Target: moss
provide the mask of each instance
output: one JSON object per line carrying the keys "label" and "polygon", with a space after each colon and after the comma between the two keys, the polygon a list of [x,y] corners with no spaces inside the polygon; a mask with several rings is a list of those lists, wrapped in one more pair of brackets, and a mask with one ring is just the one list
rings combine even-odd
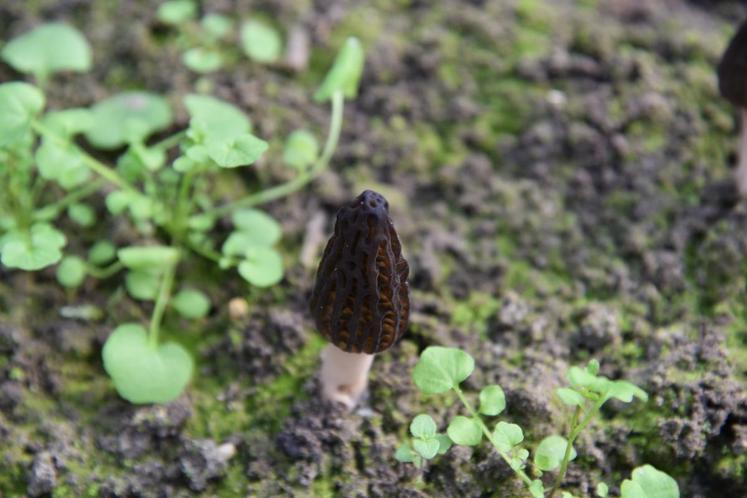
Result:
{"label": "moss", "polygon": [[456,303],[452,312],[452,322],[454,325],[476,331],[482,338],[486,337],[489,319],[500,309],[501,301],[490,295],[479,292],[472,292],[466,300]]}

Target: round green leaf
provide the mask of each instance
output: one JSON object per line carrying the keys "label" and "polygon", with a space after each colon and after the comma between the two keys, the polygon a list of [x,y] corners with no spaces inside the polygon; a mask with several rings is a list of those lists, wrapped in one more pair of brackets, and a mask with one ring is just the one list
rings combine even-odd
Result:
{"label": "round green leaf", "polygon": [[177,25],[181,24],[195,17],[197,10],[196,4],[191,0],[169,0],[160,5],[157,11],[157,18],[162,22],[166,24]]}
{"label": "round green leaf", "polygon": [[609,489],[606,483],[602,482],[601,482],[596,485],[595,491],[596,495],[601,498],[605,498],[608,496],[609,490]]}
{"label": "round green leaf", "polygon": [[431,459],[438,453],[440,445],[438,439],[430,439],[426,440],[420,439],[413,439],[413,447],[416,452],[424,459]]}
{"label": "round green leaf", "polygon": [[252,164],[259,159],[269,146],[267,142],[248,133],[225,139],[211,139],[205,142],[205,147],[210,158],[219,166],[225,168],[233,168]]}
{"label": "round green leaf", "polygon": [[364,52],[359,40],[354,37],[349,37],[336,57],[332,67],[327,74],[322,84],[314,95],[314,99],[319,102],[329,101],[335,92],[341,91],[346,98],[354,98],[357,94],[360,79],[363,71],[364,63]]}
{"label": "round green leaf", "polygon": [[450,439],[457,444],[469,446],[475,446],[481,442],[483,433],[478,422],[473,419],[462,416],[456,416],[448,426],[447,433]]}
{"label": "round green leaf", "polygon": [[491,385],[482,389],[479,396],[480,403],[479,412],[486,415],[493,416],[500,414],[505,409],[506,403],[504,391],[502,389],[499,385]]}
{"label": "round green leaf", "polygon": [[161,271],[166,267],[176,264],[179,258],[179,251],[173,247],[165,246],[134,246],[120,249],[117,254],[119,259],[124,266],[133,269]]}
{"label": "round green leaf", "polygon": [[635,396],[642,401],[647,401],[648,397],[647,393],[637,386],[629,382],[619,380],[617,381],[612,381],[609,386],[606,396],[608,398],[615,398],[627,403],[631,402]]}
{"label": "round green leaf", "polygon": [[520,426],[516,424],[508,423],[502,421],[497,423],[493,433],[493,438],[497,446],[501,451],[506,452],[510,451],[515,446],[523,441],[523,432]]}
{"label": "round green leaf", "polygon": [[57,268],[56,275],[58,281],[62,286],[70,288],[80,287],[86,275],[86,264],[82,259],[76,256],[68,256],[63,258]]}
{"label": "round green leaf", "polygon": [[244,51],[252,60],[262,63],[270,63],[278,60],[282,52],[282,41],[279,33],[272,27],[258,20],[250,20],[242,24],[241,31],[241,44]]}
{"label": "round green leaf", "polygon": [[29,133],[31,121],[43,108],[45,104],[45,98],[41,91],[34,86],[23,82],[0,83],[0,146],[12,143],[18,140],[25,134]]}
{"label": "round green leaf", "polygon": [[38,169],[41,176],[46,179],[55,181],[62,187],[67,190],[71,189],[84,183],[90,179],[91,174],[90,170],[86,167],[82,156],[78,150],[68,144],[61,144],[55,141],[44,139],[40,147],[37,149],[35,157]]}
{"label": "round green leaf", "polygon": [[182,289],[172,298],[171,305],[184,317],[190,319],[197,319],[205,317],[209,311],[210,307],[210,302],[208,298],[203,292],[192,289]]}
{"label": "round green leaf", "polygon": [[245,256],[245,260],[240,263],[238,267],[239,274],[250,283],[258,287],[267,287],[277,283],[283,278],[283,268],[282,259],[279,253],[271,248],[259,246],[246,249]]}
{"label": "round green leaf", "polygon": [[2,252],[2,264],[10,268],[17,268],[28,271],[35,271],[46,267],[58,262],[62,257],[61,249],[67,241],[64,235],[49,224],[39,223],[32,226],[28,233],[20,232],[12,232],[3,237],[3,242],[0,248]]}
{"label": "round green leaf", "polygon": [[233,26],[232,20],[228,17],[224,15],[211,13],[202,18],[201,23],[204,29],[213,37],[218,39],[227,37],[230,33]]}
{"label": "round green leaf", "polygon": [[192,375],[193,365],[191,357],[183,347],[175,343],[167,343],[154,347],[149,343],[147,333],[141,325],[129,323],[118,326],[107,340],[102,352],[104,367],[112,379],[119,395],[134,404],[153,403],[168,403],[179,397],[186,387]]}
{"label": "round green leaf", "polygon": [[413,371],[413,379],[418,388],[425,394],[436,394],[445,392],[457,386],[468,377],[474,369],[474,361],[470,355],[465,352],[455,348],[449,348],[437,346],[430,346],[421,354],[420,358]]}
{"label": "round green leaf", "polygon": [[84,227],[92,226],[95,222],[95,214],[93,209],[90,205],[82,203],[76,203],[69,206],[67,212],[68,216],[76,223]]}
{"label": "round green leaf", "polygon": [[680,494],[678,484],[672,477],[648,464],[635,468],[632,473],[632,480],[624,480],[621,487],[621,498],[679,498]]}
{"label": "round green leaf", "polygon": [[315,136],[308,131],[301,129],[293,132],[289,135],[285,143],[283,155],[283,159],[286,165],[300,171],[304,170],[317,160],[319,147]]}
{"label": "round green leaf", "polygon": [[102,265],[108,263],[114,259],[116,255],[116,247],[109,241],[102,240],[95,243],[89,251],[88,258],[91,263],[95,265]]}
{"label": "round green leaf", "polygon": [[190,127],[196,128],[197,134],[206,134],[207,137],[221,139],[240,135],[251,132],[251,122],[245,113],[237,107],[229,103],[207,95],[190,94],[185,97],[184,101],[191,118]]}
{"label": "round green leaf", "polygon": [[220,53],[216,51],[200,47],[196,47],[189,50],[184,53],[182,59],[184,64],[190,69],[198,73],[206,74],[218,70],[222,65],[223,61]]}
{"label": "round green leaf", "polygon": [[395,453],[395,459],[400,462],[409,463],[419,463],[420,459],[419,455],[413,451],[409,444],[405,442],[401,444],[398,448]]}
{"label": "round green leaf", "polygon": [[280,238],[282,234],[280,224],[272,217],[263,211],[255,209],[242,209],[235,211],[232,215],[232,221],[237,230],[248,235],[250,239],[255,245],[270,246],[276,243]]}
{"label": "round green leaf", "polygon": [[55,72],[67,70],[71,71],[84,72],[90,69],[92,62],[91,48],[86,40],[78,30],[66,24],[54,22],[41,25],[9,42],[0,53],[3,60],[21,72],[43,78]]}
{"label": "round green leaf", "polygon": [[134,298],[147,301],[155,300],[159,290],[160,282],[160,277],[158,273],[136,270],[127,272],[125,279],[125,286],[129,294]]}
{"label": "round green leaf", "polygon": [[425,439],[434,437],[436,434],[437,428],[435,423],[431,416],[426,414],[418,414],[413,420],[410,425],[410,431],[412,436]]}
{"label": "round green leaf", "polygon": [[563,403],[569,406],[582,406],[585,400],[584,396],[578,392],[570,388],[564,388],[566,387],[556,389],[556,393]]}
{"label": "round green leaf", "polygon": [[92,109],[93,122],[91,128],[86,131],[86,138],[94,146],[103,149],[113,149],[127,144],[142,142],[150,135],[155,132],[166,128],[172,124],[172,113],[167,101],[163,97],[147,92],[132,91],[118,94],[101,101],[94,105]]}
{"label": "round green leaf", "polygon": [[[541,471],[549,471],[557,469],[560,465],[563,459],[568,444],[566,439],[558,435],[552,435],[543,439],[535,450],[534,457],[534,463]],[[576,459],[576,452],[574,448],[571,447],[570,460]]]}
{"label": "round green leaf", "polygon": [[439,447],[438,454],[442,455],[446,453],[453,443],[451,439],[447,435],[443,434],[438,434],[434,437],[439,441]]}

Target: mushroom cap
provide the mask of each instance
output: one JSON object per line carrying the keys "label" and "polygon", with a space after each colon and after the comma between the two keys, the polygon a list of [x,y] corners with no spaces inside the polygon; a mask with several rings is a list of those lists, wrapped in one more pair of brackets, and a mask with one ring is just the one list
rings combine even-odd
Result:
{"label": "mushroom cap", "polygon": [[325,249],[317,271],[316,280],[310,302],[310,311],[315,320],[317,328],[333,345],[346,352],[374,354],[385,350],[394,344],[405,332],[409,318],[408,264],[402,256],[400,242],[388,213],[388,203],[382,195],[367,189],[350,203],[338,210],[334,232]]}
{"label": "mushroom cap", "polygon": [[721,95],[732,103],[735,107],[747,107],[747,20],[745,20],[729,43],[717,67],[717,71],[719,91]]}

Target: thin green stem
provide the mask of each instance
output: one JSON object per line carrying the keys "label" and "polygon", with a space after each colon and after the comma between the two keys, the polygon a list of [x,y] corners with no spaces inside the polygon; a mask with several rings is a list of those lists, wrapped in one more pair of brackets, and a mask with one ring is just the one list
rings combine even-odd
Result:
{"label": "thin green stem", "polygon": [[141,193],[114,170],[96,159],[81,149],[73,143],[60,137],[52,130],[47,127],[38,120],[34,120],[31,125],[39,134],[63,147],[72,147],[76,149],[85,165],[100,176],[111,183],[122,189],[141,196]]}
{"label": "thin green stem", "polygon": [[94,277],[98,279],[104,279],[109,277],[113,275],[125,267],[123,265],[120,261],[116,261],[108,266],[102,268],[91,264],[86,264],[86,269],[87,273]]}
{"label": "thin green stem", "polygon": [[165,270],[150,323],[149,336],[149,343],[152,348],[157,348],[158,344],[158,339],[161,323],[166,306],[169,301],[175,275],[176,264],[170,264]]}
{"label": "thin green stem", "polygon": [[179,143],[183,138],[186,134],[186,130],[182,130],[164,138],[160,141],[153,144],[152,148],[156,148],[160,149],[167,150],[179,144]]}
{"label": "thin green stem", "polygon": [[519,477],[527,486],[531,485],[532,481],[524,471],[520,469],[514,469],[511,464],[511,460],[508,455],[501,451],[493,438],[492,434],[459,388],[455,386],[454,390],[460,400],[474,420],[478,422],[484,435],[485,435],[499,455]]}
{"label": "thin green stem", "polygon": [[92,182],[86,184],[75,190],[70,192],[61,199],[53,203],[45,205],[45,206],[35,211],[34,216],[35,219],[44,219],[47,213],[57,213],[68,206],[90,195],[99,190],[103,183],[102,179],[97,179]]}
{"label": "thin green stem", "polygon": [[341,132],[344,106],[344,97],[341,91],[333,93],[330,126],[327,138],[322,153],[313,166],[306,171],[299,174],[294,178],[287,182],[242,198],[236,201],[205,211],[204,214],[217,217],[222,216],[240,207],[250,207],[266,203],[285,196],[297,191],[319,175],[328,165],[330,160],[336,149]]}

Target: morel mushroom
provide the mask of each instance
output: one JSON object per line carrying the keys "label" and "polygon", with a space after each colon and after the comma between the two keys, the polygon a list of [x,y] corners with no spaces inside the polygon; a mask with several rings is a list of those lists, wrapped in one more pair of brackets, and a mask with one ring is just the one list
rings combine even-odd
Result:
{"label": "morel mushroom", "polygon": [[407,279],[409,272],[408,262],[402,257],[400,241],[388,214],[388,202],[378,193],[366,189],[353,201],[339,210],[333,234],[326,247],[319,265],[310,303],[310,310],[320,333],[331,342],[322,352],[321,382],[323,395],[328,399],[343,403],[349,410],[355,405],[366,388],[368,374],[374,355],[389,348],[401,337],[407,328],[409,316],[409,300]]}
{"label": "morel mushroom", "polygon": [[738,192],[743,197],[747,197],[747,19],[741,26],[730,42],[722,57],[717,69],[719,90],[721,95],[735,106],[740,114],[740,144],[738,154],[738,163],[735,172],[735,179]]}

